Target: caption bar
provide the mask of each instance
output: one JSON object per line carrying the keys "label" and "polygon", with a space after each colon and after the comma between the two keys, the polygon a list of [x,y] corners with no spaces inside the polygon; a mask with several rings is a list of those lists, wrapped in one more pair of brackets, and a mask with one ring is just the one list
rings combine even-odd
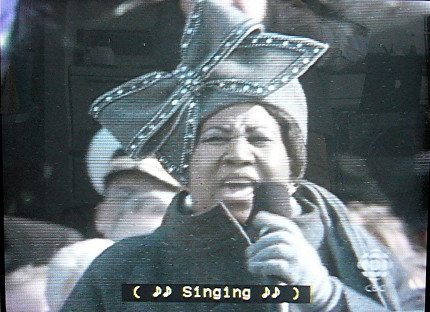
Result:
{"label": "caption bar", "polygon": [[284,302],[293,303],[311,303],[311,286],[287,285],[217,285],[207,284],[203,285],[195,284],[122,284],[122,300],[132,302],[195,302],[252,303],[280,303]]}

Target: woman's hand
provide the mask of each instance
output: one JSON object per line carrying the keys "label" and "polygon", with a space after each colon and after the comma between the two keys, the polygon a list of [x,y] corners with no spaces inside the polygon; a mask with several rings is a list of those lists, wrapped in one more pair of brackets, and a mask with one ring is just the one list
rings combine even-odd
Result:
{"label": "woman's hand", "polygon": [[304,237],[299,227],[292,221],[284,217],[264,211],[260,211],[251,224],[259,235],[255,243],[250,246],[247,250],[248,268],[250,272],[257,275],[270,277],[285,283],[299,285],[308,285],[312,286],[313,302],[321,307],[326,305],[332,298],[335,289],[334,280],[330,277],[326,268],[322,263],[316,251],[307,241]]}

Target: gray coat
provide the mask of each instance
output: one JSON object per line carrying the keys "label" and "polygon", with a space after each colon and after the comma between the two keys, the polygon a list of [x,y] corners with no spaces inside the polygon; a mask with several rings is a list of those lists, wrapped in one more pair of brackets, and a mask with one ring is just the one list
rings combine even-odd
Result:
{"label": "gray coat", "polygon": [[[150,235],[122,240],[107,250],[95,260],[79,282],[61,311],[207,311],[219,312],[272,311],[273,305],[258,304],[208,303],[162,303],[122,302],[121,297],[121,284],[126,283],[144,284],[148,283],[165,284],[217,284],[246,285],[265,284],[264,280],[249,273],[246,267],[245,250],[249,244],[250,239],[246,231],[231,215],[223,205],[219,205],[203,215],[191,216],[181,211],[186,194],[180,193],[173,201],[168,210],[160,228]],[[394,266],[383,282],[385,287],[385,292],[366,292],[366,286],[371,284],[357,267],[359,255],[376,248],[383,249],[365,233],[351,225],[345,217],[343,204],[334,196],[324,189],[305,181],[298,190],[296,198],[306,213],[295,220],[301,229],[305,237],[317,250],[330,275],[340,280],[342,284],[342,295],[334,311],[403,311],[399,294],[402,278],[399,273],[398,267]],[[301,308],[307,309],[306,304],[290,304],[290,311],[297,311]],[[379,302],[385,302],[386,308]]]}

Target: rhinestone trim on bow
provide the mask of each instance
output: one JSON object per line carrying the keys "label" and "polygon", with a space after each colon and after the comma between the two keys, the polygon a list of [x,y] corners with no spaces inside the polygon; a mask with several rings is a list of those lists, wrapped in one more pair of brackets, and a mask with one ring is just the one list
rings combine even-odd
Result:
{"label": "rhinestone trim on bow", "polygon": [[[174,164],[167,158],[160,154],[160,160],[171,173],[175,172],[181,176],[186,172],[195,141],[198,121],[196,109],[198,105],[197,95],[203,87],[210,87],[226,92],[261,97],[267,96],[302,74],[327,50],[328,46],[310,39],[262,32],[263,26],[257,23],[248,20],[235,26],[230,33],[222,42],[218,48],[201,63],[190,66],[183,60],[172,73],[162,72],[154,72],[135,78],[104,94],[94,101],[90,110],[90,114],[97,119],[104,109],[120,99],[141,91],[145,90],[166,79],[174,79],[178,81],[178,86],[167,99],[162,101],[158,111],[132,138],[126,147],[127,152],[133,157],[138,156],[148,140],[177,112],[176,123],[184,116],[186,124],[179,166]],[[248,81],[241,79],[211,79],[210,75],[215,66],[227,58],[238,46],[245,48],[270,47],[298,52],[302,55],[277,76],[272,78],[269,82],[260,83]],[[188,18],[181,43],[181,52],[183,56],[193,43],[193,37],[201,25],[201,14],[205,0],[197,0],[193,13]],[[162,144],[169,138],[165,136],[158,146],[162,146]]]}

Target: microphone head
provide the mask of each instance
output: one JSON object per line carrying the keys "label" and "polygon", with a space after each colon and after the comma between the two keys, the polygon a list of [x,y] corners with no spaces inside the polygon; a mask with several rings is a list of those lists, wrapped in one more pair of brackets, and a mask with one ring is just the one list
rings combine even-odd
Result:
{"label": "microphone head", "polygon": [[272,182],[263,182],[257,184],[254,190],[254,197],[253,208],[249,217],[248,222],[253,220],[256,214],[260,211],[266,211],[286,217],[291,217],[290,196],[288,190],[285,186],[280,183]]}

